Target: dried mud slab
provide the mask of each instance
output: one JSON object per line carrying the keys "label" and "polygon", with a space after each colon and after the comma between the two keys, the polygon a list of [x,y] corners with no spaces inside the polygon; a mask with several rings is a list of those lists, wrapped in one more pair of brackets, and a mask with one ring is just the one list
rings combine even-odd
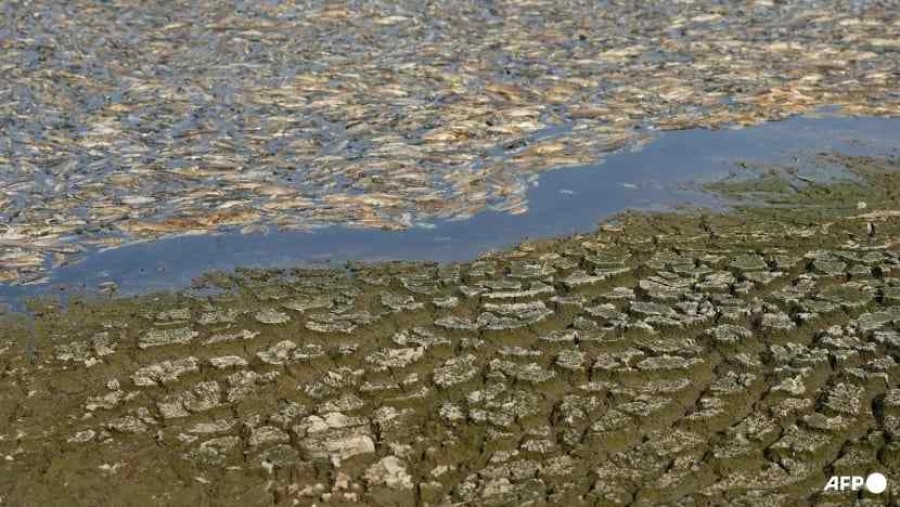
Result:
{"label": "dried mud slab", "polygon": [[613,150],[646,142],[652,129],[740,127],[833,106],[850,115],[896,115],[900,109],[896,80],[900,67],[900,17],[891,1],[609,2],[572,1],[293,3],[154,2],[130,3],[75,0],[70,2],[15,2],[5,5],[0,35],[0,282],[40,282],[50,268],[73,259],[80,251],[179,234],[229,230],[304,229],[332,224],[396,230],[432,220],[466,217],[486,209],[523,213],[528,183],[544,170],[594,163]]}
{"label": "dried mud slab", "polygon": [[727,212],[627,213],[590,234],[537,242],[461,264],[395,263],[351,266],[338,270],[250,270],[207,276],[202,297],[195,291],[130,298],[73,300],[63,311],[50,299],[32,302],[33,321],[6,315],[0,327],[0,496],[9,505],[784,505],[847,505],[851,495],[821,493],[828,476],[880,471],[890,478],[888,491],[879,497],[863,493],[860,506],[895,503],[900,472],[900,384],[897,379],[900,350],[900,166],[896,159],[829,157],[829,163],[844,164],[855,178],[827,184],[799,181],[788,167],[716,184],[720,192],[758,197],[753,180],[781,207],[746,207]]}

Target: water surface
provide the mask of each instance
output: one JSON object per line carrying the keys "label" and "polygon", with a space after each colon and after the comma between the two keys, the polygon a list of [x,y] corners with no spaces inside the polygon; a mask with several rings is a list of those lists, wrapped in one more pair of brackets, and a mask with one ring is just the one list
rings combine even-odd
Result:
{"label": "water surface", "polygon": [[25,297],[49,291],[93,289],[105,282],[115,282],[121,295],[183,286],[202,273],[212,269],[230,270],[236,267],[282,267],[306,264],[339,263],[350,260],[415,260],[466,261],[488,250],[501,249],[527,239],[592,231],[600,220],[629,208],[658,209],[682,205],[722,205],[716,197],[699,191],[696,182],[723,177],[734,171],[740,162],[797,164],[802,170],[816,172],[818,177],[835,176],[811,165],[812,155],[834,151],[850,154],[896,154],[900,143],[900,118],[852,118],[827,116],[818,118],[802,117],[740,130],[691,130],[655,133],[654,140],[640,149],[612,154],[597,165],[548,171],[533,183],[528,193],[529,212],[517,215],[496,211],[485,211],[465,220],[443,221],[403,231],[360,230],[336,226],[308,232],[279,232],[182,236],[89,253],[79,262],[53,270],[48,284],[24,286],[0,285],[0,301],[16,309]]}

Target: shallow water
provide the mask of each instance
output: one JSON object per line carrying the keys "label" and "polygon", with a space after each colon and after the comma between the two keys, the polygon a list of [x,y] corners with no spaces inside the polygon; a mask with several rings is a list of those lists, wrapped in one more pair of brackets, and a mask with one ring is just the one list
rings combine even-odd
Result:
{"label": "shallow water", "polygon": [[215,235],[182,236],[87,254],[80,262],[58,268],[51,275],[49,284],[22,286],[0,285],[0,301],[13,308],[21,308],[23,298],[48,292],[90,290],[105,282],[116,282],[120,294],[184,286],[201,273],[214,269],[230,270],[236,267],[279,267],[312,263],[338,263],[349,260],[422,260],[453,261],[470,259],[487,250],[504,248],[528,238],[548,237],[593,230],[601,219],[629,208],[661,209],[680,205],[722,205],[716,197],[699,191],[693,183],[723,177],[736,169],[738,161],[808,164],[800,169],[816,172],[816,177],[831,177],[836,175],[809,166],[809,155],[836,150],[848,154],[896,154],[900,145],[900,118],[852,118],[827,116],[796,118],[740,130],[689,130],[657,133],[653,141],[639,150],[613,154],[597,165],[546,172],[534,182],[528,193],[528,213],[516,215],[495,211],[484,212],[465,220],[440,222],[399,232],[330,227],[310,232],[231,233]]}

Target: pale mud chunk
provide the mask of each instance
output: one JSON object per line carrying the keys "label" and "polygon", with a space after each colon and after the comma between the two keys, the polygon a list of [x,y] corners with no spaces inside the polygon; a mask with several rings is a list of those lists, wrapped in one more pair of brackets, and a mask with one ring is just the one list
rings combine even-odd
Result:
{"label": "pale mud chunk", "polygon": [[152,329],[147,331],[144,335],[140,337],[138,345],[141,349],[160,346],[180,344],[186,344],[199,334],[188,327],[177,327],[179,328],[161,329]]}
{"label": "pale mud chunk", "polygon": [[202,313],[198,319],[198,323],[202,325],[207,326],[235,323],[237,318],[241,312],[236,309],[228,309],[226,310],[219,309]]}
{"label": "pale mud chunk", "polygon": [[628,323],[628,316],[624,313],[619,311],[616,306],[610,303],[603,304],[591,307],[585,308],[585,313],[590,316],[611,323]]}
{"label": "pale mud chunk", "polygon": [[875,331],[872,335],[872,340],[877,343],[890,345],[892,347],[900,348],[900,332],[894,331]]}
{"label": "pale mud chunk", "polygon": [[115,343],[107,331],[94,334],[89,341],[75,341],[65,344],[55,346],[55,359],[66,362],[84,362],[89,367],[99,362],[92,354],[101,357],[115,353]]}
{"label": "pale mud chunk", "polygon": [[855,321],[856,325],[860,330],[865,332],[880,329],[888,324],[900,321],[900,306],[892,306],[882,311],[867,313],[860,316]]}
{"label": "pale mud chunk", "polygon": [[649,351],[653,354],[670,353],[668,354],[677,353],[684,355],[695,355],[701,353],[704,349],[692,338],[676,338],[670,337],[666,338],[658,337],[647,337],[645,338],[640,338],[634,342],[640,349]]}
{"label": "pale mud chunk", "polygon": [[247,360],[237,355],[228,355],[226,356],[221,356],[210,358],[208,362],[212,366],[217,369],[237,368],[246,367],[248,364]]}
{"label": "pale mud chunk", "polygon": [[760,326],[764,329],[779,331],[790,331],[795,329],[796,325],[790,317],[790,316],[782,312],[761,314]]}
{"label": "pale mud chunk", "polygon": [[704,396],[698,400],[696,410],[690,413],[687,417],[688,420],[699,420],[716,417],[724,413],[727,407],[727,402],[721,398]]}
{"label": "pale mud chunk", "polygon": [[839,432],[848,429],[853,421],[851,419],[838,415],[833,417],[829,417],[823,414],[817,412],[809,415],[803,416],[802,420],[807,427],[815,430],[827,432]]}
{"label": "pale mud chunk", "polygon": [[645,356],[645,352],[634,348],[630,348],[623,351],[619,351],[606,353],[598,353],[591,368],[598,370],[613,371],[627,371],[631,370],[631,365],[632,361]]}
{"label": "pale mud chunk", "polygon": [[600,415],[591,425],[590,430],[596,432],[607,432],[616,431],[630,426],[634,423],[632,417],[616,409],[611,409]]}
{"label": "pale mud chunk", "polygon": [[441,318],[434,321],[435,326],[450,330],[476,331],[478,328],[477,324],[470,319],[458,316],[449,316]]}
{"label": "pale mud chunk", "polygon": [[780,255],[772,255],[772,261],[775,268],[779,270],[786,271],[793,269],[799,263],[801,259],[797,257],[793,256],[778,254]]}
{"label": "pale mud chunk", "polygon": [[826,399],[824,405],[837,413],[853,416],[859,415],[862,405],[865,389],[851,384],[843,383],[839,383],[827,391]]}
{"label": "pale mud chunk", "polygon": [[466,414],[459,405],[446,401],[441,404],[438,413],[439,417],[444,421],[452,423],[466,420]]}
{"label": "pale mud chunk", "polygon": [[296,402],[290,401],[292,402],[282,402],[277,412],[269,416],[269,421],[276,424],[281,427],[286,427],[296,418],[304,415],[308,415],[309,411],[307,407]]}
{"label": "pale mud chunk", "polygon": [[325,333],[338,333],[349,334],[356,330],[358,326],[371,323],[374,319],[370,313],[366,312],[358,312],[354,313],[334,314],[321,314],[311,315],[305,325],[309,329],[313,331]]}
{"label": "pale mud chunk", "polygon": [[729,266],[743,272],[752,271],[758,271],[766,269],[768,265],[763,257],[755,254],[744,254],[736,257],[733,261],[729,263]]}
{"label": "pale mud chunk", "polygon": [[900,303],[900,286],[888,286],[882,288],[881,291],[882,297],[886,304],[889,303]]}
{"label": "pale mud chunk", "polygon": [[257,322],[268,325],[277,325],[284,324],[290,321],[290,316],[283,312],[270,308],[261,310],[254,314],[254,318]]}
{"label": "pale mud chunk", "polygon": [[91,342],[95,355],[102,357],[115,353],[115,342],[110,336],[108,332],[101,332],[92,336]]}
{"label": "pale mud chunk", "polygon": [[412,477],[408,472],[404,463],[401,459],[396,456],[387,456],[369,467],[365,472],[363,477],[369,487],[384,486],[393,489],[411,490],[413,487],[413,481]]}
{"label": "pale mud chunk", "polygon": [[528,357],[540,357],[543,353],[538,350],[529,349],[519,346],[503,346],[498,351],[499,355],[523,358]]}
{"label": "pale mud chunk", "polygon": [[764,442],[777,436],[780,432],[780,428],[776,420],[762,413],[752,413],[727,430],[729,437],[740,437],[749,442]]}
{"label": "pale mud chunk", "polygon": [[659,277],[652,277],[648,279],[643,279],[638,282],[639,288],[645,292],[652,300],[669,301],[679,300],[690,294],[690,285],[686,283],[682,283],[677,281],[662,279]]}
{"label": "pale mud chunk", "polygon": [[434,369],[433,378],[435,384],[441,388],[445,389],[455,385],[463,383],[472,379],[478,374],[479,370],[476,365],[476,357],[471,354],[452,358]]}
{"label": "pale mud chunk", "polygon": [[380,298],[381,305],[382,304],[393,312],[414,311],[423,308],[424,304],[416,301],[414,297],[409,295],[401,295],[390,293],[383,293]]}
{"label": "pale mud chunk", "polygon": [[257,386],[267,384],[276,379],[282,373],[277,370],[268,372],[262,375],[250,370],[240,370],[226,377],[226,381],[229,387],[226,396],[227,402],[232,403],[238,401],[255,391]]}
{"label": "pale mud chunk", "polygon": [[633,288],[617,286],[611,289],[611,290],[600,295],[601,298],[607,301],[631,301],[635,300],[637,296]]}
{"label": "pale mud chunk", "polygon": [[819,292],[816,297],[821,300],[837,304],[844,308],[851,309],[860,308],[868,304],[875,299],[876,289],[868,285],[852,282],[848,282],[827,287]]}
{"label": "pale mud chunk", "polygon": [[831,443],[831,436],[821,433],[799,428],[794,425],[785,429],[783,436],[769,447],[780,456],[796,457],[806,455],[806,456],[813,455]]}
{"label": "pale mud chunk", "polygon": [[606,280],[618,275],[629,273],[633,269],[628,266],[611,266],[609,267],[598,267],[592,270],[592,274],[596,277]]}
{"label": "pale mud chunk", "polygon": [[802,375],[798,375],[793,377],[788,377],[773,387],[772,386],[772,391],[778,392],[778,391],[790,393],[790,395],[797,396],[803,395],[806,391],[806,386]]}
{"label": "pale mud chunk", "polygon": [[817,259],[812,262],[812,267],[815,272],[827,276],[841,276],[846,275],[848,267],[846,262],[834,260],[829,260]]}
{"label": "pale mud chunk", "polygon": [[249,340],[261,334],[257,331],[251,331],[244,329],[236,332],[220,333],[213,335],[203,342],[204,345],[210,345],[223,342],[227,342],[241,340]]}
{"label": "pale mud chunk", "polygon": [[67,439],[67,443],[81,443],[88,442],[94,439],[97,434],[97,432],[91,429],[86,430],[78,431],[71,437]]}
{"label": "pale mud chunk", "polygon": [[548,477],[570,477],[578,473],[580,466],[580,461],[568,455],[564,454],[548,458],[540,468],[540,475]]}
{"label": "pale mud chunk", "polygon": [[113,419],[104,425],[107,429],[121,433],[143,433],[147,431],[148,427],[142,420],[134,416],[128,415]]}
{"label": "pale mud chunk", "polygon": [[571,426],[585,422],[591,419],[591,414],[598,409],[601,405],[600,399],[593,395],[587,396],[571,394],[565,396],[561,402],[557,405],[556,410],[558,413],[556,417],[559,424]]}
{"label": "pale mud chunk", "polygon": [[579,310],[584,308],[584,307],[590,300],[585,296],[575,294],[577,295],[558,296],[554,296],[548,300],[556,305],[557,309],[574,309]]}
{"label": "pale mud chunk", "polygon": [[324,401],[316,407],[316,412],[322,414],[342,412],[350,412],[361,409],[367,405],[364,400],[358,396],[352,393],[347,393],[336,399]]}
{"label": "pale mud chunk", "polygon": [[55,348],[55,356],[57,360],[67,362],[82,362],[88,360],[91,356],[91,346],[85,341],[74,341],[69,343],[58,345]]}
{"label": "pale mud chunk", "polygon": [[263,469],[271,474],[277,469],[293,469],[302,464],[303,461],[298,450],[290,445],[282,443],[274,446],[263,451],[252,460],[253,466]]}
{"label": "pale mud chunk", "polygon": [[[416,410],[409,408],[401,410],[389,405],[383,406],[376,410],[373,415],[373,423],[376,427],[381,440],[402,440],[408,437],[412,428],[410,419],[416,415]],[[395,453],[403,457],[408,457],[413,450],[408,446],[392,445],[391,446]]]}
{"label": "pale mud chunk", "polygon": [[298,361],[309,361],[315,359],[320,358],[325,356],[325,351],[321,345],[309,343],[311,344],[305,344],[293,351],[293,358]]}
{"label": "pale mud chunk", "polygon": [[882,357],[878,357],[866,363],[865,368],[867,371],[874,372],[883,372],[888,373],[894,370],[898,363],[890,356],[884,356]]}
{"label": "pale mud chunk", "polygon": [[723,394],[734,394],[746,392],[757,378],[757,376],[751,373],[737,373],[733,371],[730,371],[720,376],[709,386],[709,390],[714,393]]}
{"label": "pale mud chunk", "polygon": [[537,297],[543,295],[555,294],[555,289],[550,285],[540,282],[532,282],[527,290],[504,290],[486,293],[481,297],[484,299],[493,300],[516,299],[525,299]]}
{"label": "pale mud chunk", "polygon": [[717,342],[725,344],[736,344],[744,341],[752,337],[752,331],[742,326],[727,324],[723,324],[708,330],[707,334],[715,339]]}
{"label": "pale mud chunk", "polygon": [[543,278],[554,274],[555,270],[551,263],[538,261],[512,261],[509,266],[509,271],[507,276],[513,279]]}
{"label": "pale mud chunk", "polygon": [[185,417],[192,413],[201,412],[217,407],[221,404],[220,400],[221,396],[220,387],[216,381],[206,381],[197,384],[191,389],[175,395],[171,395],[156,403],[162,418],[167,419]]}
{"label": "pale mud chunk", "polygon": [[599,275],[591,275],[584,271],[578,270],[561,279],[561,282],[566,288],[571,289],[600,283],[606,280],[609,276]]}
{"label": "pale mud chunk", "polygon": [[784,276],[784,273],[779,271],[751,271],[742,273],[743,278],[758,285],[763,286],[767,285]]}
{"label": "pale mud chunk", "polygon": [[317,309],[329,309],[333,307],[334,303],[333,297],[324,295],[320,295],[318,296],[303,296],[293,299],[282,304],[284,308],[302,313],[308,310]]}
{"label": "pale mud chunk", "polygon": [[190,308],[184,307],[182,308],[177,308],[161,311],[156,314],[155,319],[158,323],[172,324],[173,323],[182,323],[191,320],[191,312]]}
{"label": "pale mud chunk", "polygon": [[579,335],[578,331],[574,329],[565,329],[563,330],[557,330],[547,334],[539,336],[539,341],[548,343],[571,344],[575,344]]}
{"label": "pale mud chunk", "polygon": [[354,418],[338,413],[330,413],[323,416],[308,416],[292,429],[306,453],[315,458],[330,458],[335,465],[339,466],[342,461],[357,455],[375,453],[375,446],[367,418]]}
{"label": "pale mud chunk", "polygon": [[666,355],[645,358],[636,364],[636,368],[642,371],[679,370],[687,370],[693,367],[705,363],[703,359],[698,357],[686,358],[680,356]]}
{"label": "pale mud chunk", "polygon": [[629,306],[630,313],[640,317],[661,316],[672,317],[676,316],[676,312],[670,307],[663,304],[652,302],[648,302],[632,301]]}
{"label": "pale mud chunk", "polygon": [[414,348],[385,349],[372,353],[366,357],[365,361],[376,366],[374,371],[384,371],[390,369],[397,369],[406,367],[418,361],[424,357],[425,347],[418,347]]}
{"label": "pale mud chunk", "polygon": [[292,360],[292,352],[297,348],[297,344],[295,342],[288,340],[283,340],[256,354],[258,358],[265,363],[275,365],[282,365],[287,363]]}
{"label": "pale mud chunk", "polygon": [[241,442],[240,438],[236,436],[222,436],[202,442],[199,447],[204,448],[213,448],[220,452],[227,452],[238,446]]}
{"label": "pale mud chunk", "polygon": [[86,410],[92,412],[98,409],[103,409],[108,410],[114,408],[124,401],[131,399],[136,393],[130,394],[120,390],[115,390],[113,391],[101,396],[89,398],[85,403]]}
{"label": "pale mud chunk", "polygon": [[401,388],[400,383],[392,380],[379,380],[375,381],[371,380],[367,380],[359,388],[361,392],[366,393],[374,392],[395,391],[399,390]]}
{"label": "pale mud chunk", "polygon": [[436,335],[427,329],[422,327],[415,327],[411,329],[406,329],[399,331],[392,336],[392,342],[403,347],[416,346],[426,348],[442,345],[448,345],[451,343],[449,339]]}
{"label": "pale mud chunk", "polygon": [[699,447],[706,443],[706,439],[693,432],[679,429],[667,429],[654,431],[648,434],[644,442],[641,446],[642,450],[648,450],[652,456],[659,457],[670,457],[678,455]]}
{"label": "pale mud chunk", "polygon": [[445,297],[436,297],[432,299],[432,304],[436,307],[442,309],[451,309],[456,307],[459,303],[459,298],[452,296],[447,296]]}
{"label": "pale mud chunk", "polygon": [[782,302],[796,304],[813,294],[818,286],[814,277],[807,275],[803,275],[792,282],[792,284],[784,287],[772,293],[771,297]]}
{"label": "pale mud chunk", "polygon": [[794,397],[783,400],[770,409],[773,416],[780,418],[811,411],[814,404],[813,400],[806,398],[797,398]]}
{"label": "pale mud chunk", "polygon": [[696,289],[702,291],[728,291],[737,281],[732,273],[725,271],[717,271],[705,275],[702,281],[697,283],[695,286]]}
{"label": "pale mud chunk", "polygon": [[281,429],[274,426],[262,426],[252,429],[248,442],[251,447],[269,444],[286,443],[290,441],[289,435]]}
{"label": "pale mud chunk", "polygon": [[236,436],[223,436],[208,440],[203,442],[189,453],[189,456],[201,462],[209,465],[220,466],[224,463],[226,454],[240,445],[241,439]]}
{"label": "pale mud chunk", "polygon": [[477,296],[485,292],[485,289],[480,287],[473,287],[465,285],[459,286],[459,291],[467,298],[472,298]]}
{"label": "pale mud chunk", "polygon": [[131,377],[135,386],[143,387],[154,386],[160,384],[166,384],[178,380],[181,376],[199,371],[197,358],[190,356],[183,358],[164,361],[138,369]]}
{"label": "pale mud chunk", "polygon": [[234,427],[235,423],[234,419],[221,419],[210,422],[201,422],[195,423],[192,427],[188,429],[188,433],[197,434],[206,434],[223,433],[229,431]]}
{"label": "pale mud chunk", "polygon": [[354,387],[358,385],[362,377],[365,373],[365,369],[354,369],[347,367],[340,367],[340,368],[329,370],[314,380],[302,386],[302,390],[310,397],[318,399],[322,399],[332,394],[336,391],[349,387]]}
{"label": "pale mud chunk", "polygon": [[568,370],[579,371],[584,369],[584,364],[587,360],[587,357],[585,353],[579,350],[569,349],[560,352],[557,356],[555,363],[558,367]]}
{"label": "pale mud chunk", "polygon": [[489,363],[489,371],[499,371],[506,375],[518,380],[536,384],[543,383],[552,379],[557,375],[554,371],[545,369],[537,363],[530,363],[523,365],[514,362],[495,359]]}
{"label": "pale mud chunk", "polygon": [[509,428],[523,418],[535,415],[540,412],[540,396],[533,392],[517,389],[500,393],[495,397],[484,401],[484,410],[474,407],[469,410],[469,418],[475,422],[487,422],[499,428]]}
{"label": "pale mud chunk", "polygon": [[633,401],[622,403],[616,407],[620,411],[634,416],[645,417],[652,415],[672,405],[674,402],[670,399],[662,397],[649,395],[639,395]]}

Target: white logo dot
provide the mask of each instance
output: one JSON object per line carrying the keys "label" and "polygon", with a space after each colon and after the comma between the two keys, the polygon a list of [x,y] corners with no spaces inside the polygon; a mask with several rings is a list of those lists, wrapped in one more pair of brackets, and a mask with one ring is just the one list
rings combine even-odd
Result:
{"label": "white logo dot", "polygon": [[886,490],[887,486],[887,480],[885,476],[880,473],[876,472],[868,475],[865,481],[865,487],[870,493],[877,494],[881,494]]}

